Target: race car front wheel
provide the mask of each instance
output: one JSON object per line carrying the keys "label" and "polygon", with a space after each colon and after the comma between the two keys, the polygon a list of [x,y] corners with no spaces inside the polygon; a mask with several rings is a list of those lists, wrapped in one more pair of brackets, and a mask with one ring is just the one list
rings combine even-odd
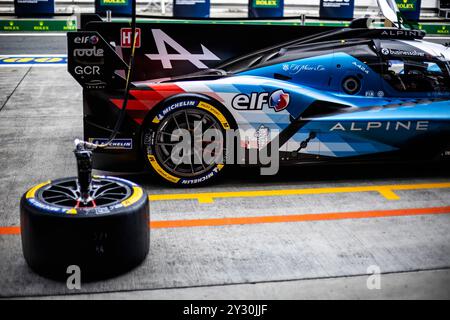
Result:
{"label": "race car front wheel", "polygon": [[229,120],[213,103],[205,99],[197,98],[178,98],[167,103],[149,122],[145,130],[143,142],[147,160],[152,171],[163,180],[173,185],[186,186],[196,186],[209,183],[216,179],[223,170],[226,145],[226,131],[231,128]]}
{"label": "race car front wheel", "polygon": [[114,177],[104,177],[94,176],[90,193],[90,200],[86,203],[81,203],[77,178],[67,178],[50,181],[37,185],[27,191],[21,199],[21,233],[23,253],[27,263],[34,271],[46,277],[61,280],[67,279],[69,267],[78,267],[82,281],[90,281],[118,275],[140,264],[149,252],[149,207],[147,195],[141,187],[129,181]]}

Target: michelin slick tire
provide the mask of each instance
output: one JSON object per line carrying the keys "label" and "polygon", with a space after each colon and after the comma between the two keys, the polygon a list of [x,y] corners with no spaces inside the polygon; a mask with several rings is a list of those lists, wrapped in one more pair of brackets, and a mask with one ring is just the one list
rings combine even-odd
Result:
{"label": "michelin slick tire", "polygon": [[[149,249],[149,203],[147,194],[141,187],[129,181],[113,177],[94,177],[92,186],[98,196],[93,204],[81,208],[75,197],[70,196],[71,192],[77,192],[76,178],[67,178],[50,181],[40,184],[30,189],[22,196],[20,206],[21,234],[23,254],[26,261],[33,271],[45,277],[64,281],[69,275],[67,271],[68,267],[74,265],[80,267],[81,281],[93,281],[112,277],[125,272],[139,265],[147,256]],[[64,192],[69,194],[68,198],[64,201]]]}
{"label": "michelin slick tire", "polygon": [[[155,175],[164,183],[178,187],[195,187],[207,185],[216,180],[223,172],[225,165],[222,163],[211,162],[211,163],[204,162],[191,165],[184,164],[178,165],[171,160],[171,149],[166,146],[173,142],[170,138],[175,129],[184,129],[193,132],[194,124],[202,122],[202,129],[206,128],[218,130],[222,133],[223,153],[223,160],[226,156],[226,131],[237,127],[231,115],[227,112],[218,103],[207,97],[199,95],[181,95],[168,99],[164,104],[148,117],[143,127],[143,133],[142,142],[145,160],[148,168]],[[191,155],[196,152],[195,146],[193,147]],[[203,155],[203,149],[196,153]],[[205,143],[202,139],[202,144]]]}

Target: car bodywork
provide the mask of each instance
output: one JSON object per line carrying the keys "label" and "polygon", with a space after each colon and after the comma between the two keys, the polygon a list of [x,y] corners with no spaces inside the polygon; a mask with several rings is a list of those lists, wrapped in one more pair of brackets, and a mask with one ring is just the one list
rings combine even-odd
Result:
{"label": "car bodywork", "polygon": [[[127,109],[127,120],[118,137],[108,149],[96,152],[95,167],[107,170],[142,170],[146,161],[142,158],[145,123],[157,120],[167,107],[171,110],[181,107],[180,103],[170,104],[170,98],[184,96],[188,102],[191,95],[199,95],[209,99],[222,108],[241,131],[254,130],[257,134],[240,142],[247,148],[258,148],[258,139],[272,131],[277,133],[281,163],[290,164],[314,162],[355,161],[397,159],[410,161],[418,159],[427,160],[450,156],[450,49],[422,40],[424,33],[420,31],[393,29],[366,29],[355,24],[349,28],[330,30],[310,36],[305,36],[217,63],[211,68],[185,75],[133,82]],[[106,140],[123,103],[120,89],[92,87],[84,85],[84,122],[85,138],[92,142],[100,143]],[[105,56],[106,64],[125,64],[123,60],[116,57],[117,63]],[[69,39],[69,46],[81,33],[75,33]],[[104,51],[114,50],[104,43]],[[99,34],[82,32],[83,36],[96,34],[103,40]]]}

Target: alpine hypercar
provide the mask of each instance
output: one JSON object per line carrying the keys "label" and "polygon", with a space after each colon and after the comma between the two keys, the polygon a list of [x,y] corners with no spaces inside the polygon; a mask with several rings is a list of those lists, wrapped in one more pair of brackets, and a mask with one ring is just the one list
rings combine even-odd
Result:
{"label": "alpine hypercar", "polygon": [[[350,27],[325,31],[287,41],[222,61],[220,54],[202,45],[202,54],[193,54],[160,29],[151,29],[160,54],[146,54],[147,61],[158,64],[161,70],[169,69],[179,62],[197,67],[198,71],[186,74],[155,79],[134,81],[127,106],[127,120],[118,137],[107,149],[96,152],[94,166],[98,169],[113,171],[133,170],[138,171],[148,169],[168,183],[180,185],[196,185],[211,181],[219,175],[227,165],[228,144],[222,141],[225,157],[222,163],[203,161],[181,163],[173,160],[172,154],[177,141],[172,135],[175,129],[184,129],[192,132],[198,124],[202,123],[202,130],[214,129],[226,134],[230,129],[239,132],[237,146],[245,149],[240,163],[244,165],[263,165],[260,161],[245,161],[252,150],[266,148],[276,142],[279,164],[290,165],[309,163],[322,163],[400,160],[404,161],[444,159],[450,157],[450,50],[445,46],[424,41],[425,32],[417,30],[404,30],[395,28],[369,29],[360,21],[355,21]],[[120,66],[125,64],[118,44],[104,39],[101,34],[94,31],[83,31],[69,35],[69,48],[73,55],[69,57],[69,71],[82,80],[84,88],[84,138],[94,143],[101,143],[105,141],[123,104],[121,91],[108,84],[121,79]],[[198,150],[192,143],[189,158],[203,152],[213,140],[203,139]],[[108,75],[101,67],[112,63],[116,66]],[[214,67],[207,67],[206,61],[215,62]],[[163,40],[162,45],[172,48],[162,48],[156,39]],[[127,42],[121,41],[121,50]]]}

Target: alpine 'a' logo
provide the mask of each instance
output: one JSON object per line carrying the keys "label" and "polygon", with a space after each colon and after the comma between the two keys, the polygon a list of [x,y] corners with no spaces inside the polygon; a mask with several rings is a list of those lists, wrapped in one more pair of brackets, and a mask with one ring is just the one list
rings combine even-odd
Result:
{"label": "alpine 'a' logo", "polygon": [[[188,51],[173,39],[161,30],[159,29],[152,29],[152,33],[158,50],[158,54],[146,54],[146,56],[152,60],[160,60],[164,69],[172,69],[172,65],[171,61],[185,60],[190,62],[194,65],[199,69],[206,69],[209,67],[201,61],[208,61],[219,60],[221,59],[204,46],[200,44],[202,49],[203,53],[199,54],[193,54]],[[178,53],[176,54],[169,54],[166,47],[166,43]]]}

